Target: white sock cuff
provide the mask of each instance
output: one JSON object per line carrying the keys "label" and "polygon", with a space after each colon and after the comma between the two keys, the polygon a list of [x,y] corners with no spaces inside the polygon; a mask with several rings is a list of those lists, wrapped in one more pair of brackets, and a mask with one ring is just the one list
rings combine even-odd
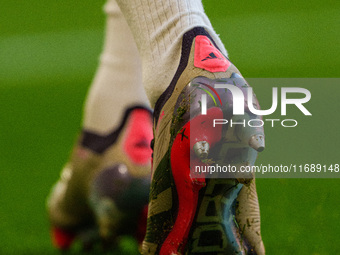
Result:
{"label": "white sock cuff", "polygon": [[142,59],[143,71],[143,83],[147,95],[152,106],[153,106],[158,98],[170,83],[176,71],[180,61],[182,37],[188,31],[195,27],[202,27],[206,29],[222,52],[226,55],[228,54],[218,36],[215,32],[208,18],[204,12],[201,1],[195,0],[116,0],[128,23],[135,40]]}
{"label": "white sock cuff", "polygon": [[127,108],[139,105],[149,106],[145,92],[142,85],[142,77],[141,60],[134,39],[122,13],[114,0],[109,0],[104,8],[107,15],[107,21],[104,48],[100,58],[100,64],[87,96],[84,109],[83,128],[96,134],[103,135],[107,134],[118,126],[124,113]]}

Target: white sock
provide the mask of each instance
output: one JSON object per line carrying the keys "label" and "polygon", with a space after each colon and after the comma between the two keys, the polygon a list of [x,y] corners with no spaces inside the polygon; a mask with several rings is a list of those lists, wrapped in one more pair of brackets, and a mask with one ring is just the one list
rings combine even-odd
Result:
{"label": "white sock", "polygon": [[109,0],[105,6],[105,11],[107,15],[106,34],[104,47],[96,75],[89,90],[85,105],[83,121],[83,128],[88,131],[93,132],[99,135],[106,135],[116,128],[120,123],[122,117],[126,109],[132,106],[139,105],[143,105],[147,107],[149,104],[142,85],[142,73],[140,57],[134,39],[122,13],[114,0]]}
{"label": "white sock", "polygon": [[143,72],[143,85],[152,107],[159,97],[169,85],[177,69],[180,60],[182,36],[186,32],[194,27],[204,27],[210,34],[221,51],[226,55],[228,54],[218,36],[213,29],[211,24],[203,9],[201,1],[197,0],[117,0],[118,4],[126,19],[133,35],[142,58]]}

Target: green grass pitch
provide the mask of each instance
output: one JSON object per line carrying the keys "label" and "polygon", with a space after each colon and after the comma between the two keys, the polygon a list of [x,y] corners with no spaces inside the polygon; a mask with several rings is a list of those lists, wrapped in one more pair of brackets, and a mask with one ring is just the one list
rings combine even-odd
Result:
{"label": "green grass pitch", "polygon": [[[87,90],[95,71],[102,45],[104,21],[102,10],[103,1],[38,1],[13,1],[1,2],[0,29],[0,254],[58,254],[50,244],[48,223],[45,210],[45,200],[51,186],[57,179],[61,168],[66,161],[80,127],[82,106]],[[205,0],[204,5],[213,25],[225,44],[231,59],[246,77],[311,77],[339,77],[339,42],[340,6],[336,1],[299,0],[295,1]],[[340,214],[340,179],[257,179],[262,217],[262,233],[268,254],[330,255],[339,254]],[[258,163],[310,163],[314,160],[323,163],[340,163],[339,152],[339,102],[340,87],[335,84],[330,90],[319,86],[311,87],[312,99],[309,106],[314,116],[295,130],[267,129],[267,150],[260,155]],[[255,90],[262,102],[266,105],[265,89],[258,86]]]}

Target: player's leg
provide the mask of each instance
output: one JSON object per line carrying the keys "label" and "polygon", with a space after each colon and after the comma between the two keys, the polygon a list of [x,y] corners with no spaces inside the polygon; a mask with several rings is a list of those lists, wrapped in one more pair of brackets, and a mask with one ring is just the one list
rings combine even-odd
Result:
{"label": "player's leg", "polygon": [[[263,150],[263,137],[262,130],[247,130],[245,137],[241,137],[230,130],[222,129],[218,132],[204,132],[193,134],[190,127],[202,125],[208,120],[198,114],[201,103],[188,95],[200,95],[195,87],[201,84],[207,85],[205,89],[211,92],[215,83],[228,84],[228,78],[244,81],[239,71],[227,58],[225,49],[204,12],[200,1],[188,0],[170,0],[166,1],[150,0],[117,0],[125,16],[133,34],[142,58],[143,70],[143,81],[150,103],[155,106],[154,119],[153,168],[149,207],[147,234],[143,246],[143,254],[176,254],[180,253],[199,254],[265,254],[260,232],[259,209],[254,180],[241,178],[235,179],[210,179],[198,178],[194,179],[190,177],[190,153],[194,152],[200,156],[207,154],[206,143],[213,149],[219,146],[221,154],[225,152],[224,157],[238,166],[242,163],[253,164],[256,157],[256,150]],[[216,117],[230,119],[228,108],[216,109],[210,100],[208,104],[208,111],[215,112]],[[220,94],[223,105],[230,105],[230,94],[223,90]],[[192,148],[190,139],[199,141],[197,148]],[[242,89],[242,85],[235,85],[238,89]]]}
{"label": "player's leg", "polygon": [[105,7],[107,19],[104,50],[101,56],[100,63],[86,100],[83,121],[83,129],[73,151],[70,159],[63,170],[60,179],[53,188],[48,200],[48,208],[49,216],[53,230],[53,236],[56,246],[61,249],[67,249],[72,242],[74,237],[85,228],[89,227],[97,221],[101,236],[105,238],[111,238],[124,231],[119,224],[124,221],[134,225],[129,228],[131,233],[136,226],[139,215],[147,203],[149,186],[152,130],[151,114],[142,84],[140,57],[129,28],[115,1],[108,1]]}

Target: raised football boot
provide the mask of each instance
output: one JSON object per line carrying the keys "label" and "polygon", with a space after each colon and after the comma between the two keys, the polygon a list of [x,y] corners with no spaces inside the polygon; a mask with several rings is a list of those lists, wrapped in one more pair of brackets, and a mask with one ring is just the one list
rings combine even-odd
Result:
{"label": "raised football boot", "polygon": [[52,231],[52,241],[59,250],[68,250],[75,241],[81,242],[86,250],[90,250],[95,246],[101,246],[105,249],[110,246],[114,247],[119,237],[127,235],[132,236],[140,242],[144,239],[146,224],[146,215],[150,185],[151,151],[150,144],[152,137],[152,116],[150,111],[143,107],[135,106],[126,111],[119,127],[107,136],[101,136],[84,130],[78,144],[73,151],[70,161],[63,170],[60,178],[52,190],[47,203],[48,212]]}
{"label": "raised football boot", "polygon": [[264,135],[261,117],[253,113],[260,108],[255,95],[236,67],[223,55],[204,28],[197,27],[184,34],[180,63],[172,82],[156,103],[154,115],[153,164],[146,237],[143,241],[142,254],[203,254],[207,255],[232,254],[265,254],[260,231],[260,215],[254,177],[252,171],[240,172],[245,168],[254,165],[258,152],[264,149]]}

